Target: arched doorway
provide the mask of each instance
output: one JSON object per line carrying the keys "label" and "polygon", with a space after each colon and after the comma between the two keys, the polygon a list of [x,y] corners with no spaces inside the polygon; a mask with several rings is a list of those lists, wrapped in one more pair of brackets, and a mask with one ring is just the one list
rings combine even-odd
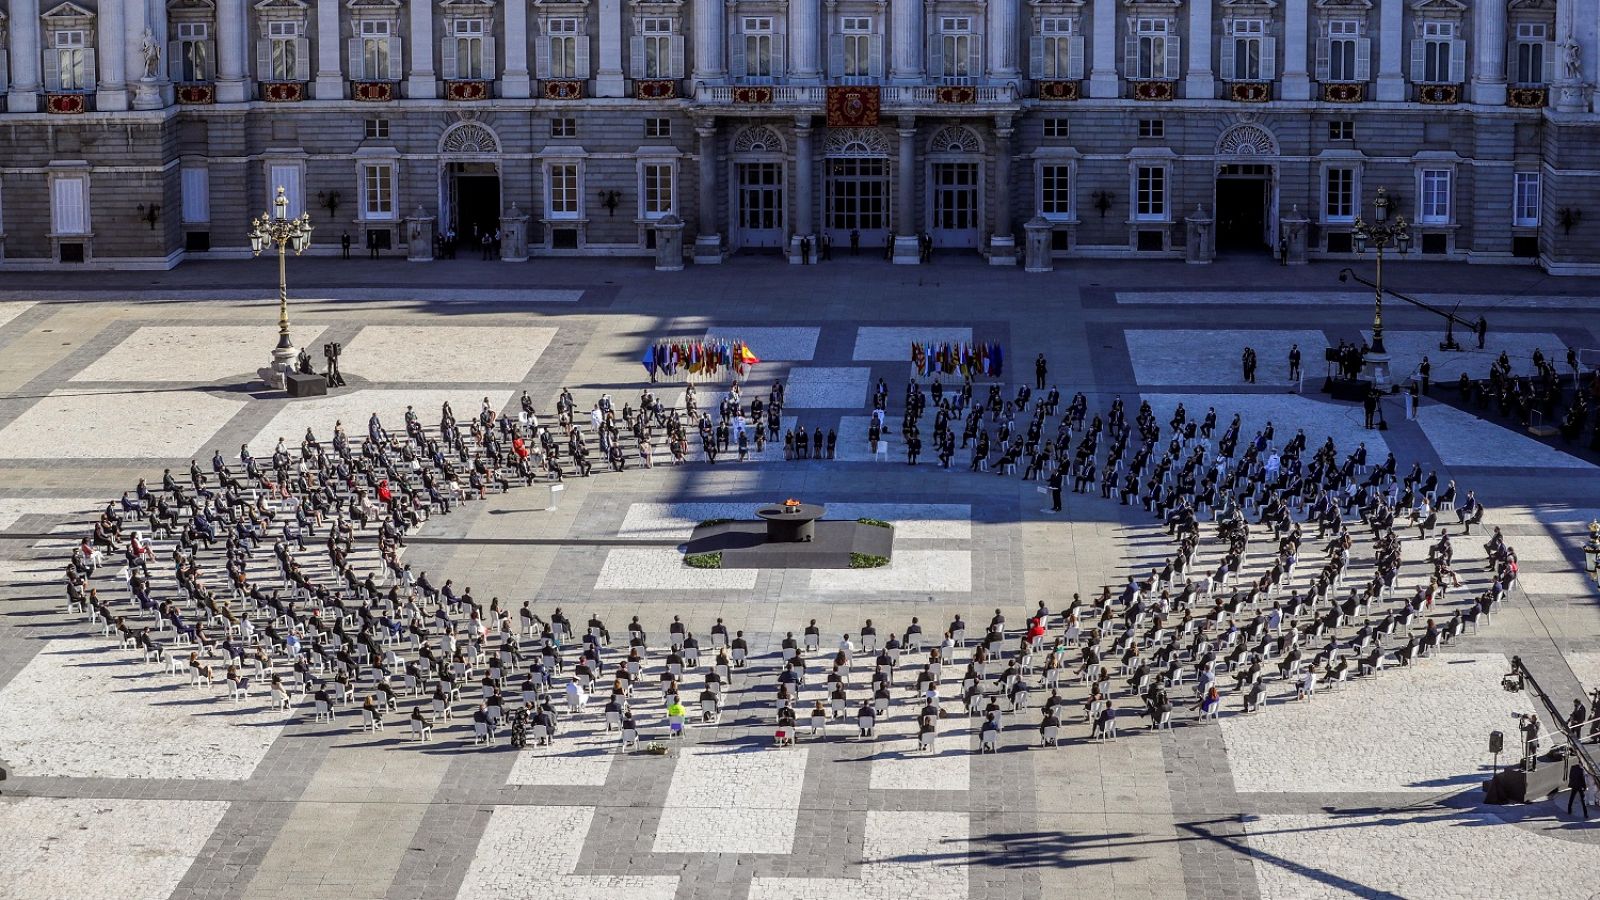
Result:
{"label": "arched doorway", "polygon": [[1241,123],[1228,128],[1220,137],[1216,148],[1217,162],[1214,203],[1216,248],[1220,252],[1257,252],[1273,249],[1277,223],[1277,167],[1278,145],[1270,132],[1257,124]]}
{"label": "arched doorway", "polygon": [[927,230],[935,247],[975,249],[979,247],[983,231],[983,148],[978,135],[970,128],[963,126],[948,126],[935,133],[928,146],[927,165]]}
{"label": "arched doorway", "polygon": [[882,247],[890,234],[891,224],[892,145],[881,131],[871,128],[841,128],[828,130],[824,147],[824,204],[823,227],[835,245],[848,246],[853,233],[863,247]]}
{"label": "arched doorway", "polygon": [[752,125],[734,135],[731,145],[731,183],[734,187],[730,197],[732,222],[730,245],[735,248],[779,248],[785,243],[786,161],[784,142],[775,130],[765,125]]}
{"label": "arched doorway", "polygon": [[447,128],[440,141],[440,230],[448,234],[453,231],[459,244],[469,248],[479,246],[479,235],[498,231],[502,207],[499,161],[500,145],[497,137],[489,127],[479,122],[464,121]]}

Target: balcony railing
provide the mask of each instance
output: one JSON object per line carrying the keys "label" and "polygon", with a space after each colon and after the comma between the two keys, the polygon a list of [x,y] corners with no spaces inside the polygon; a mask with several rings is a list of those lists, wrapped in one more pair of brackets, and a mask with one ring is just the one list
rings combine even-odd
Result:
{"label": "balcony railing", "polygon": [[[718,104],[753,103],[799,106],[811,105],[820,106],[826,102],[826,85],[796,85],[776,84],[772,85],[700,85],[696,95],[699,102]],[[883,106],[928,106],[950,101],[941,98],[940,92],[948,86],[934,85],[882,85],[879,90]],[[996,104],[1011,103],[1017,101],[1017,89],[1013,84],[962,86],[976,94],[973,102],[980,104]]]}

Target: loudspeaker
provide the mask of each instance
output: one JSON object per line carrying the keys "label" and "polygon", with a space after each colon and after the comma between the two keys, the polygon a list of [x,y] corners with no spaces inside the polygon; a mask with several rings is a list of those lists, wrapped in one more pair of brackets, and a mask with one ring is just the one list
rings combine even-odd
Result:
{"label": "loudspeaker", "polygon": [[302,397],[323,396],[327,395],[327,381],[323,376],[288,373],[286,377],[286,389],[289,396],[294,397]]}
{"label": "loudspeaker", "polygon": [[1503,752],[1504,748],[1504,735],[1502,731],[1492,731],[1489,737],[1489,752],[1492,754],[1498,754]]}

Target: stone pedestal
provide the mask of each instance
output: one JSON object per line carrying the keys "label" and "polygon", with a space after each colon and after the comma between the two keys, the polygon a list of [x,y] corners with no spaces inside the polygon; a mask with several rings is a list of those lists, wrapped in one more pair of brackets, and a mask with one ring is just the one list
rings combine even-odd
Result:
{"label": "stone pedestal", "polygon": [[160,83],[152,79],[144,79],[135,83],[134,90],[133,108],[137,110],[152,110],[161,109],[164,105]]}
{"label": "stone pedestal", "polygon": [[674,214],[669,214],[656,222],[654,227],[656,242],[655,270],[663,272],[675,272],[684,270],[683,245],[684,222]]}
{"label": "stone pedestal", "polygon": [[1185,259],[1188,264],[1208,264],[1213,261],[1215,254],[1213,230],[1214,220],[1205,214],[1202,208],[1197,205],[1195,213],[1185,219],[1186,233]]}
{"label": "stone pedestal", "polygon": [[894,237],[893,263],[897,265],[920,265],[920,249],[918,237],[912,234],[911,236],[898,236]]}
{"label": "stone pedestal", "polygon": [[720,264],[723,260],[723,254],[719,234],[701,234],[696,237],[693,248],[693,262],[698,265],[705,264]]}
{"label": "stone pedestal", "polygon": [[1297,206],[1280,220],[1280,245],[1278,249],[1282,263],[1289,265],[1302,265],[1308,263],[1307,252],[1309,229],[1309,220],[1299,213]]}
{"label": "stone pedestal", "polygon": [[1588,108],[1588,93],[1585,85],[1576,81],[1562,81],[1556,83],[1553,89],[1554,97],[1552,98],[1557,109],[1564,112],[1586,112]]}
{"label": "stone pedestal", "polygon": [[1053,270],[1053,263],[1051,255],[1052,237],[1052,225],[1041,216],[1037,216],[1024,224],[1025,238],[1025,271],[1031,273],[1045,273]]}
{"label": "stone pedestal", "polygon": [[[791,265],[816,264],[819,260],[819,243],[816,235],[808,235],[796,234],[791,236],[787,245],[786,258]],[[809,253],[802,253],[802,240],[809,241]]]}
{"label": "stone pedestal", "polygon": [[991,236],[989,261],[990,265],[1005,266],[1013,266],[1017,264],[1017,250],[1014,235],[998,236]]}
{"label": "stone pedestal", "polygon": [[291,342],[286,342],[281,339],[279,345],[272,351],[270,364],[257,370],[258,377],[269,388],[280,390],[285,388],[288,374],[293,371],[298,352]]}
{"label": "stone pedestal", "polygon": [[407,256],[408,261],[419,262],[432,261],[434,257],[433,235],[435,219],[425,213],[424,209],[419,204],[413,215],[404,219]]}
{"label": "stone pedestal", "polygon": [[1387,393],[1392,386],[1391,365],[1391,357],[1387,352],[1381,353],[1369,351],[1365,356],[1362,369],[1362,377],[1372,382],[1375,388],[1382,392]]}
{"label": "stone pedestal", "polygon": [[507,262],[525,262],[528,258],[528,229],[529,217],[521,212],[514,201],[512,207],[500,218],[501,242],[501,260]]}

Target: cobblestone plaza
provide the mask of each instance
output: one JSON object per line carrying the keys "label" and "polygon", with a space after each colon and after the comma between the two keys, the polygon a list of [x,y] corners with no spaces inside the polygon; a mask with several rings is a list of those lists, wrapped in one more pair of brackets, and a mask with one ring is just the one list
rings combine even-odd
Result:
{"label": "cobblestone plaza", "polygon": [[[1592,898],[1600,881],[1600,831],[1566,812],[1565,793],[1530,805],[1486,806],[1481,786],[1494,768],[1487,737],[1538,706],[1499,684],[1517,654],[1562,706],[1600,686],[1600,595],[1582,572],[1587,523],[1600,515],[1600,455],[1536,438],[1440,399],[1425,399],[1413,420],[1391,399],[1384,432],[1364,429],[1361,407],[1319,395],[1323,348],[1361,341],[1372,323],[1371,294],[1344,290],[1331,264],[1290,269],[1241,259],[1224,268],[1107,261],[1038,276],[959,259],[913,268],[841,255],[829,264],[794,268],[748,257],[668,275],[642,261],[542,260],[530,263],[290,260],[292,335],[302,347],[340,341],[348,387],[292,400],[254,380],[276,340],[275,269],[268,263],[196,263],[162,274],[12,275],[0,282],[0,760],[0,898],[393,898],[1018,900],[1075,896],[1138,898]],[[1077,677],[1067,679],[1059,746],[1039,746],[1039,705],[1005,714],[996,753],[980,753],[978,728],[948,683],[933,752],[919,750],[914,701],[900,701],[865,739],[851,714],[783,749],[771,746],[780,641],[816,620],[823,669],[843,633],[902,631],[914,615],[933,633],[959,613],[976,633],[1001,608],[1011,636],[1041,602],[1054,613],[1162,565],[1172,542],[1150,511],[1074,492],[1055,516],[1036,481],[924,460],[908,467],[895,428],[884,460],[866,442],[873,385],[884,378],[896,422],[913,340],[991,341],[1005,347],[1008,396],[1045,353],[1052,385],[1088,396],[1090,411],[1148,400],[1163,430],[1177,405],[1309,437],[1394,456],[1475,491],[1520,557],[1519,587],[1493,620],[1417,664],[1354,680],[1297,703],[1291,682],[1269,679],[1265,708],[1244,714],[1231,696],[1214,722],[1180,700],[1170,730],[1127,714],[1115,740],[1091,740]],[[259,457],[340,423],[358,440],[374,411],[395,431],[409,405],[431,426],[445,401],[465,420],[484,404],[514,415],[524,390],[544,417],[564,386],[586,411],[602,393],[634,405],[647,380],[639,356],[658,339],[746,339],[759,357],[748,391],[786,379],[785,423],[839,432],[837,459],[784,462],[782,451],[675,466],[662,446],[653,467],[567,478],[557,496],[542,482],[460,504],[407,535],[403,561],[501,608],[603,618],[616,639],[637,616],[655,648],[634,703],[641,740],[669,743],[665,756],[625,749],[594,703],[544,746],[475,743],[476,684],[426,742],[412,739],[407,695],[384,729],[364,729],[359,701],[320,721],[305,696],[280,710],[260,683],[241,699],[141,657],[64,604],[61,570],[103,506],[137,484],[248,447]],[[1556,361],[1600,346],[1600,282],[1508,269],[1407,261],[1388,267],[1393,287],[1491,323],[1484,350],[1441,353],[1438,318],[1410,307],[1384,309],[1397,381],[1429,356],[1436,386],[1485,374],[1503,350],[1521,374],[1535,350]],[[894,522],[894,561],[885,569],[689,569],[680,548],[698,524],[791,496],[829,505],[830,516]],[[671,741],[657,677],[673,617],[704,635],[718,619],[750,640],[750,666],[732,677],[717,721],[701,722],[697,704],[682,738]],[[1425,578],[1427,543],[1404,528],[1402,593]],[[1483,553],[1448,516],[1464,582],[1482,583]],[[1291,391],[1285,355],[1296,344],[1306,357],[1306,392]],[[94,583],[126,611],[127,589],[103,572]],[[1256,384],[1240,378],[1244,345],[1261,355]],[[353,565],[384,577],[369,540]],[[895,677],[906,692],[917,670],[905,663]],[[858,674],[848,708],[870,695]],[[696,388],[713,411],[719,385]],[[682,381],[657,386],[671,404]]]}

